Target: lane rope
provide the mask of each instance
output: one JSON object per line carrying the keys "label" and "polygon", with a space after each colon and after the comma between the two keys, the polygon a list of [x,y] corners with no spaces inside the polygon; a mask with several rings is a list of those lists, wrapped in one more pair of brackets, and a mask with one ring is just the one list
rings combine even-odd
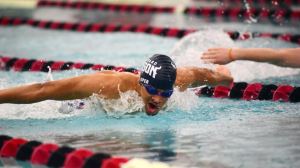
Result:
{"label": "lane rope", "polygon": [[8,71],[11,70],[16,71],[20,71],[25,72],[23,71],[38,72],[48,72],[50,67],[52,71],[59,71],[77,69],[83,70],[87,70],[88,69],[101,71],[102,70],[114,70],[120,72],[127,72],[138,73],[138,70],[130,67],[128,68],[120,66],[107,65],[99,64],[84,63],[80,62],[60,61],[49,61],[33,59],[20,58],[3,56],[0,55],[0,70],[4,70]]}
{"label": "lane rope", "polygon": [[[49,21],[30,19],[20,18],[0,17],[0,26],[15,26],[26,25],[43,29],[60,30],[72,31],[83,32],[109,32],[107,33],[116,32],[129,32],[142,33],[156,35],[166,37],[181,38],[186,35],[198,31],[195,29],[183,29],[162,27],[158,27],[146,25],[128,25],[130,24],[122,25],[111,24],[91,23],[75,23],[67,22]],[[245,40],[258,37],[265,38],[272,38],[294,43],[300,44],[300,34],[293,34],[287,33],[283,34],[277,33],[271,33],[249,32],[242,33],[235,31],[228,31],[226,32],[230,37],[231,39],[236,40]]]}
{"label": "lane rope", "polygon": [[[41,165],[58,168],[60,167],[69,168],[123,168],[127,167],[134,168],[140,168],[142,165],[134,158],[119,157],[115,157],[107,153],[95,153],[92,151],[84,148],[80,148],[76,149],[68,146],[60,146],[54,143],[43,143],[39,141],[33,140],[29,140],[22,138],[16,138],[6,135],[0,135],[0,157],[5,158],[13,158],[20,161],[24,161],[29,162],[34,165]],[[143,159],[138,159],[143,161],[143,163],[148,163],[151,165],[151,162]],[[163,163],[158,163],[165,166],[163,168],[170,168],[167,164]],[[155,168],[154,163],[153,166],[148,168]],[[1,166],[1,159],[0,164]]]}
{"label": "lane rope", "polygon": [[[223,7],[218,8],[204,7],[187,7],[182,10],[184,14],[188,15],[192,15],[211,18],[222,18],[226,20],[237,21],[243,21],[251,17],[255,17],[261,21],[270,21],[274,23],[278,22],[280,23],[284,21],[299,21],[300,17],[300,11],[295,11],[291,9],[287,8],[253,8],[249,9],[238,7],[227,8]],[[142,5],[120,4],[114,4],[94,2],[70,1],[57,1],[45,0],[41,0],[37,3],[37,7],[55,7],[76,9],[85,10],[105,10],[119,12],[149,13],[174,13],[179,10],[175,7],[163,7],[147,5]]]}
{"label": "lane rope", "polygon": [[[260,5],[258,6],[267,5],[274,5],[281,7],[281,6],[290,5],[294,5],[299,6],[300,4],[300,0],[271,0],[273,1],[267,0],[247,0],[247,4],[248,3],[252,5]],[[229,3],[235,5],[239,4],[244,4],[244,2],[240,0],[194,0],[192,1],[199,2],[214,2],[225,3]]]}

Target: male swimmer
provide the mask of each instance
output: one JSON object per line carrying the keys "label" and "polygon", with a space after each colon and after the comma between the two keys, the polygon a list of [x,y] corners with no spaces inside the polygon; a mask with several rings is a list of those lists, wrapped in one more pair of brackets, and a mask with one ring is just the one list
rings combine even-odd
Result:
{"label": "male swimmer", "polygon": [[179,88],[180,91],[184,91],[189,87],[195,87],[203,85],[223,85],[228,86],[233,82],[233,78],[230,75],[229,71],[214,71],[207,69],[195,67],[188,67],[176,68],[175,64],[171,58],[165,55],[155,54],[146,61],[142,71],[139,75],[127,72],[103,71],[92,74],[41,83],[27,85],[0,90],[0,103],[9,103],[22,104],[33,103],[48,100],[64,100],[81,99],[89,97],[94,94],[96,94],[105,99],[116,99],[120,98],[120,93],[128,91],[136,91],[143,100],[145,107],[146,114],[153,116],[157,114],[163,107],[172,94],[175,86]]}

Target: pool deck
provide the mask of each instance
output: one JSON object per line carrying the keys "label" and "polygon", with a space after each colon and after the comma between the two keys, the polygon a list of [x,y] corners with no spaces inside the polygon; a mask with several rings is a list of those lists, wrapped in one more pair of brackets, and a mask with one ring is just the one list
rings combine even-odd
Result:
{"label": "pool deck", "polygon": [[18,8],[34,8],[36,6],[37,0],[1,0],[0,3],[0,7]]}

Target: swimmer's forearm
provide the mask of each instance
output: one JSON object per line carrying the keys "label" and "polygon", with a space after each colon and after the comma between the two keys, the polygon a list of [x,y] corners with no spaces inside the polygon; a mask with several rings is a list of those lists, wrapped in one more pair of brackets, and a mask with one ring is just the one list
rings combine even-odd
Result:
{"label": "swimmer's forearm", "polygon": [[0,90],[0,103],[6,103],[23,104],[32,103],[44,100],[39,93],[41,92],[42,85],[40,84],[31,84],[33,85],[28,85],[16,87]]}
{"label": "swimmer's forearm", "polygon": [[265,62],[280,66],[300,67],[300,58],[299,54],[300,52],[300,48],[280,49],[260,48],[237,48],[232,50],[232,55],[234,60],[245,60],[261,62]]}
{"label": "swimmer's forearm", "polygon": [[190,67],[185,67],[187,68],[183,68],[177,69],[177,76],[175,85],[178,86],[181,91],[185,90],[189,87],[196,87],[204,85],[208,85],[213,86],[220,85],[229,86],[233,82],[233,78],[230,76],[224,75],[220,73],[207,69],[202,68]]}
{"label": "swimmer's forearm", "polygon": [[268,62],[272,61],[273,62],[280,61],[280,55],[279,55],[277,50],[268,48],[236,48],[232,50],[232,52],[233,58],[236,60],[247,60],[261,62]]}
{"label": "swimmer's forearm", "polygon": [[[95,79],[95,75],[83,75],[83,76],[53,81],[28,85],[21,86],[2,90],[0,90],[0,103],[9,103],[22,104],[33,103],[42,101],[47,100],[66,100],[81,99],[86,98],[90,96],[94,93],[98,93],[99,89],[99,82]],[[95,83],[91,83],[92,80]]]}

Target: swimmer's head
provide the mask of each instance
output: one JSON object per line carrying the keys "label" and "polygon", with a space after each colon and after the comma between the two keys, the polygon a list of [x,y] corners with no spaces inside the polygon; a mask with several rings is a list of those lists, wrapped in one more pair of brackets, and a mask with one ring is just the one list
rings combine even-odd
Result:
{"label": "swimmer's head", "polygon": [[166,90],[170,90],[172,89],[176,79],[176,67],[174,61],[169,57],[165,55],[157,54],[155,54],[146,61],[144,65],[143,70],[140,77],[140,83],[143,84],[150,85],[157,89]]}
{"label": "swimmer's head", "polygon": [[146,61],[140,76],[140,83],[143,87],[142,95],[145,105],[146,113],[149,115],[156,115],[161,108],[163,107],[167,100],[173,93],[173,88],[176,78],[176,67],[174,61],[169,57],[165,55],[155,54]]}

